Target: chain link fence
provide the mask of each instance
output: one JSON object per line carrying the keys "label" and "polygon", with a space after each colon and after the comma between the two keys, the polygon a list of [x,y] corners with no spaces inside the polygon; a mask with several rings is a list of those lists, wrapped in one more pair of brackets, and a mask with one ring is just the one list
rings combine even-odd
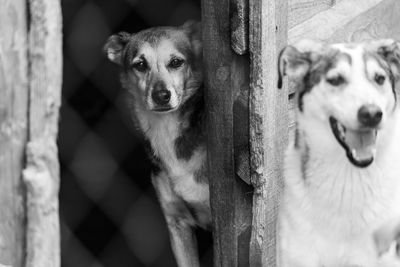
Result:
{"label": "chain link fence", "polygon": [[[161,25],[179,25],[189,19],[200,20],[200,0],[62,0],[64,27],[64,73],[63,96],[58,144],[61,167],[60,214],[62,226],[62,267],[123,267],[158,266],[162,267],[177,266],[171,251],[167,229],[150,181],[150,165],[142,146],[140,136],[133,126],[125,109],[124,93],[119,84],[117,67],[108,62],[102,52],[102,47],[109,36],[113,33],[121,31],[134,32],[150,27]],[[200,251],[204,266],[212,266],[211,235],[203,232],[198,235],[200,240]]]}

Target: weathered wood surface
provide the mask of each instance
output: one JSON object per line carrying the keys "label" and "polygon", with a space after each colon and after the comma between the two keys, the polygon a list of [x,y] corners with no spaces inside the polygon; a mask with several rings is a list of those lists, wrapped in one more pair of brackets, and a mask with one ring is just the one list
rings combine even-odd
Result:
{"label": "weathered wood surface", "polygon": [[248,62],[246,58],[235,54],[231,46],[231,40],[230,15],[232,10],[229,9],[230,0],[203,0],[202,5],[204,58],[205,74],[206,100],[208,135],[208,159],[210,187],[210,198],[213,216],[214,256],[214,266],[229,267],[248,266],[251,217],[251,189],[241,180],[235,177],[234,148],[234,134],[233,130],[234,124],[233,110],[235,99],[244,85],[248,86],[246,75],[248,75]]}
{"label": "weathered wood surface", "polygon": [[287,118],[288,110],[288,96],[287,85],[281,90],[277,90],[277,60],[280,49],[286,44],[287,30],[288,5],[287,0],[274,0],[268,1],[250,0],[250,57],[251,61],[250,78],[250,135],[251,179],[254,187],[253,208],[253,228],[250,247],[250,266],[268,266],[275,267],[277,263],[277,219],[280,196],[282,188],[282,178],[283,156],[287,143],[288,122]]}
{"label": "weathered wood surface", "polygon": [[22,266],[23,262],[25,237],[24,233],[25,207],[24,190],[22,182],[22,172],[25,156],[25,146],[27,138],[28,90],[28,61],[26,57],[27,53],[27,22],[26,1],[22,0],[1,1],[0,16],[0,131],[0,264],[18,267]]}
{"label": "weathered wood surface", "polygon": [[56,267],[60,266],[60,236],[58,206],[59,178],[59,166],[56,140],[58,129],[59,109],[61,101],[62,59],[61,12],[60,0],[29,0],[30,14],[29,52],[30,68],[29,139],[27,150],[27,164],[23,174],[27,195],[26,199],[27,203],[26,256],[25,267]]}
{"label": "weathered wood surface", "polygon": [[289,0],[288,7],[289,18],[288,25],[289,29],[311,18],[315,15],[323,11],[328,9],[333,6],[339,2],[343,1],[345,0]]}
{"label": "weathered wood surface", "polygon": [[249,11],[248,0],[231,0],[231,6],[230,4],[231,14],[231,42],[232,48],[237,54],[242,55],[248,52],[248,29]]}
{"label": "weathered wood surface", "polygon": [[[364,13],[372,9],[375,9],[377,5],[382,4],[385,0],[363,0],[362,3],[358,0],[343,0],[323,11],[316,14],[309,19],[295,25],[289,29],[289,35],[288,37],[289,43],[294,43],[302,39],[306,38],[318,40],[329,40],[338,31],[344,31],[351,30],[345,26],[355,20],[360,19]],[[368,22],[372,21],[372,18],[369,18],[363,22]],[[389,1],[394,2],[393,0],[386,0]],[[380,20],[383,17],[379,17]]]}

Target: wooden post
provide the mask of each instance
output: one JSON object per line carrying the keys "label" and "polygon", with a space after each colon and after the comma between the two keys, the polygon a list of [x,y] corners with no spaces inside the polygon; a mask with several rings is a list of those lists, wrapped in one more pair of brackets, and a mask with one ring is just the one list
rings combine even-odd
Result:
{"label": "wooden post", "polygon": [[0,264],[16,266],[22,266],[23,262],[25,238],[24,226],[25,216],[25,206],[24,191],[21,172],[24,167],[25,154],[28,126],[28,71],[27,46],[27,13],[25,0],[14,0],[12,1],[3,1],[0,10],[0,30],[1,34],[0,41]]}
{"label": "wooden post", "polygon": [[246,76],[248,72],[248,57],[236,55],[231,47],[231,34],[230,21],[231,17],[230,0],[203,0],[202,4],[203,20],[203,45],[205,76],[208,141],[208,161],[210,185],[210,198],[213,217],[214,255],[214,266],[225,267],[248,266],[251,217],[251,189],[235,175],[234,150],[234,120],[233,111],[235,99],[244,85],[248,87]]}
{"label": "wooden post", "polygon": [[0,205],[0,266],[20,267],[25,266],[38,266],[55,267],[60,266],[60,238],[58,216],[58,196],[59,178],[56,140],[58,125],[58,109],[60,104],[62,71],[61,70],[61,8],[58,0],[29,0],[29,4],[24,0],[3,1],[0,11],[0,30],[2,34],[0,41]]}
{"label": "wooden post", "polygon": [[61,7],[59,0],[29,0],[30,12],[29,56],[30,64],[29,135],[29,141],[27,147],[27,165],[23,174],[27,192],[27,224],[26,235],[27,239],[26,246],[26,267],[37,267],[41,266],[52,267],[60,267],[60,236],[58,206],[59,176],[58,152],[56,143],[58,130],[59,109],[61,100],[62,66]]}
{"label": "wooden post", "polygon": [[250,57],[251,61],[250,78],[250,148],[251,170],[251,180],[254,187],[253,208],[253,225],[250,248],[250,266],[264,266],[273,267],[277,266],[277,219],[282,183],[283,154],[287,144],[288,126],[288,98],[287,85],[284,90],[277,90],[277,60],[280,49],[286,44],[287,34],[287,21],[288,17],[287,0],[250,0]]}

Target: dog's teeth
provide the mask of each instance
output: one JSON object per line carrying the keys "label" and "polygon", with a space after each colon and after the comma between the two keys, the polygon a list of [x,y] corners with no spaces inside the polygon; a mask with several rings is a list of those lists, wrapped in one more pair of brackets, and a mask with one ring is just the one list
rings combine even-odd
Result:
{"label": "dog's teeth", "polygon": [[351,151],[353,158],[357,160],[358,158],[357,152],[356,149],[352,149]]}

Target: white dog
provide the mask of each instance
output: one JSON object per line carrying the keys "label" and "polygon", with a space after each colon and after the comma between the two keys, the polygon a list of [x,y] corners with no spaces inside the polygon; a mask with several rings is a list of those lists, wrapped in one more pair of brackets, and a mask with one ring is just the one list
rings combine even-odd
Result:
{"label": "white dog", "polygon": [[280,79],[277,86],[282,86],[282,75],[287,75],[295,84],[297,91],[298,110],[295,137],[288,149],[285,160],[285,188],[280,216],[281,267],[347,267],[351,266],[374,267],[400,266],[400,261],[390,255],[378,256],[373,237],[374,231],[392,219],[400,216],[400,114],[396,99],[395,87],[400,77],[400,51],[399,44],[391,40],[381,40],[365,43],[327,45],[310,41],[302,41],[298,45],[285,47],[281,53],[279,61]]}

